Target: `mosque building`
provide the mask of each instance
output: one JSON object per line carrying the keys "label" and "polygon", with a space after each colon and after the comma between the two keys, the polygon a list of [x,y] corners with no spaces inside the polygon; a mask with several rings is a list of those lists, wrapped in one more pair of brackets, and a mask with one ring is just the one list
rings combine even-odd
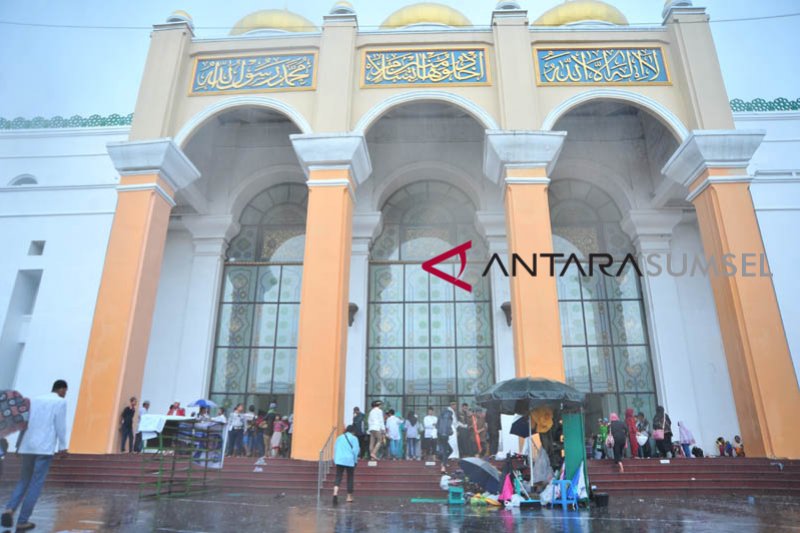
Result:
{"label": "mosque building", "polygon": [[[794,269],[800,258],[792,228],[800,226],[800,124],[797,101],[729,101],[705,9],[687,0],[667,0],[661,25],[631,27],[622,11],[600,0],[569,0],[540,15],[504,0],[478,25],[453,8],[434,3],[415,3],[389,14],[380,28],[362,28],[350,3],[337,2],[319,25],[287,10],[263,10],[244,16],[224,38],[198,38],[190,14],[178,11],[154,28],[133,116],[0,121],[0,350],[0,387],[39,394],[57,377],[69,381],[71,453],[109,453],[118,449],[119,414],[131,395],[150,400],[154,410],[204,397],[227,407],[240,403],[294,414],[293,457],[315,461],[330,434],[376,398],[401,413],[468,401],[495,382],[521,375],[561,380],[587,393],[586,425],[630,407],[651,419],[658,404],[693,430],[701,446],[711,449],[717,436],[742,435],[749,456],[799,458],[800,289]],[[691,268],[698,258],[726,258],[739,267],[735,273]],[[624,260],[628,257],[669,258],[661,272]],[[607,258],[613,275],[586,271],[590,262]]]}

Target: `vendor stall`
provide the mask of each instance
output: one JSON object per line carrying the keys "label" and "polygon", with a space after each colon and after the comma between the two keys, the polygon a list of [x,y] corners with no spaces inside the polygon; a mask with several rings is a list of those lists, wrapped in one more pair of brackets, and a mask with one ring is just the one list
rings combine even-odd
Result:
{"label": "vendor stall", "polygon": [[569,480],[571,483],[560,483],[561,490],[567,490],[578,500],[589,499],[585,487],[589,486],[585,465],[586,457],[585,452],[582,410],[585,394],[565,384],[542,378],[517,378],[497,383],[475,398],[482,407],[499,409],[502,414],[522,416],[512,425],[512,433],[528,439],[529,463],[531,486],[534,480],[533,434],[538,435],[541,446],[541,453],[545,453],[556,480]]}

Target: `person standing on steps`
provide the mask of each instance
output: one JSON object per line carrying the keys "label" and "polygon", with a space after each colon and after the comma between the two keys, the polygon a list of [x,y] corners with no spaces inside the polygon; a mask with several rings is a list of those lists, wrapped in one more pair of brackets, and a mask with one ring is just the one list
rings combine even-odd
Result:
{"label": "person standing on steps", "polygon": [[381,407],[382,403],[380,400],[372,401],[372,406],[368,418],[368,429],[370,437],[370,459],[377,462],[378,458],[377,455],[383,439],[383,436],[386,430],[384,415]]}
{"label": "person standing on steps", "polygon": [[126,443],[128,443],[128,453],[134,453],[134,443],[133,424],[137,409],[137,397],[131,397],[129,405],[122,411],[120,419],[121,423],[120,429],[121,435],[121,453],[125,453]]}
{"label": "person standing on steps", "polygon": [[354,474],[360,452],[359,441],[355,434],[355,427],[351,424],[346,428],[345,432],[336,439],[334,447],[334,462],[336,466],[336,474],[333,491],[333,497],[332,501],[333,505],[337,505],[339,488],[344,473],[347,473],[347,503],[353,503],[354,481]]}
{"label": "person standing on steps", "polygon": [[450,406],[444,409],[438,417],[437,426],[437,441],[441,464],[441,472],[446,474],[447,463],[450,456],[453,452],[453,448],[450,446],[449,439],[453,434],[454,420],[456,416],[456,411],[457,403],[453,401]]}
{"label": "person standing on steps", "polygon": [[[142,416],[147,415],[149,411],[150,406],[150,402],[147,400],[145,400],[140,407],[138,412],[137,423],[137,428],[141,421]],[[141,432],[137,431],[135,435],[134,449],[137,453],[141,452],[143,448],[143,444]]]}
{"label": "person standing on steps", "polygon": [[43,487],[54,456],[65,457],[67,448],[66,431],[66,403],[67,383],[63,380],[56,380],[53,385],[51,393],[31,399],[30,415],[27,428],[20,436],[17,443],[17,451],[22,459],[20,478],[0,518],[0,525],[5,528],[11,528],[13,524],[13,514],[22,503],[21,511],[16,527],[16,531],[26,531],[34,528],[35,524],[29,520]]}
{"label": "person standing on steps", "polygon": [[427,413],[423,420],[423,434],[422,447],[423,459],[427,461],[435,459],[436,452],[437,430],[437,418],[434,414],[434,410],[432,406],[428,406]]}
{"label": "person standing on steps", "polygon": [[658,405],[656,408],[656,413],[653,419],[652,427],[653,429],[653,437],[660,457],[666,458],[668,453],[672,453],[672,440],[671,421],[663,406]]}
{"label": "person standing on steps", "polygon": [[359,441],[360,450],[360,454],[368,457],[369,445],[368,434],[365,429],[366,416],[361,412],[359,407],[354,407],[353,412],[352,424],[355,429],[355,434]]}

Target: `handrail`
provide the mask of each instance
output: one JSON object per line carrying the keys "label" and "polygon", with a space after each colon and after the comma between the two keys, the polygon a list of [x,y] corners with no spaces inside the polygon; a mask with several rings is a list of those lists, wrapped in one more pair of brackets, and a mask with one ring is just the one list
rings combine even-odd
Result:
{"label": "handrail", "polygon": [[321,495],[322,489],[325,479],[326,479],[333,461],[335,436],[337,427],[333,427],[322,448],[319,453],[318,470],[317,497],[317,506],[319,506],[321,502]]}

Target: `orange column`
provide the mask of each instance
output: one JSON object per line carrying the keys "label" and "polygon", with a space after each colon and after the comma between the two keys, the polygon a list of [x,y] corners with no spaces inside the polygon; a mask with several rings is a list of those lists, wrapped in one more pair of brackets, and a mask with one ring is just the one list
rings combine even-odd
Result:
{"label": "orange column", "polygon": [[[537,271],[534,277],[520,267],[517,276],[510,276],[512,323],[516,376],[542,377],[564,382],[565,378],[556,278],[550,275],[550,262],[541,255],[553,252],[548,196],[549,173],[562,148],[565,134],[560,132],[488,131],[486,137],[484,171],[491,180],[505,182],[506,223],[510,255],[516,253],[531,267],[533,254],[537,255]],[[511,257],[506,266],[511,274]]]}
{"label": "orange column", "polygon": [[292,453],[293,459],[318,460],[320,451],[334,427],[341,433],[343,418],[349,294],[349,274],[352,239],[353,192],[358,181],[363,181],[370,170],[363,136],[296,135],[292,137],[295,149],[308,177],[309,193],[298,336]]}
{"label": "orange column", "polygon": [[[198,172],[169,140],[152,142],[124,143],[109,147],[109,151],[122,175],[118,189],[118,200],[110,235],[79,392],[77,409],[71,434],[70,451],[74,453],[109,453],[118,450],[119,415],[131,396],[139,396],[147,351],[161,263],[175,190],[182,181],[176,174],[185,171],[194,178]],[[171,167],[177,158],[177,168],[171,168],[170,174],[159,167],[168,154]]]}
{"label": "orange column", "polygon": [[506,184],[505,200],[507,232],[510,252],[519,254],[531,266],[531,253],[539,254],[536,276],[530,276],[523,269],[510,278],[513,334],[516,375],[542,377],[564,382],[565,378],[556,278],[549,274],[549,263],[542,262],[542,254],[553,253],[552,236],[548,198],[548,186],[543,167],[531,169],[511,169],[507,171],[508,178],[515,179],[535,178],[542,181],[533,183],[513,182]]}
{"label": "orange column", "polygon": [[[720,269],[720,275],[710,275],[734,396],[741,431],[748,456],[800,459],[800,426],[796,422],[796,409],[800,404],[800,394],[771,277],[763,274],[761,266],[767,260],[750,192],[746,165],[764,134],[749,132],[695,132],[679,149],[663,171],[668,177],[679,178],[682,168],[694,169],[682,176],[690,192],[689,198],[695,206],[702,240],[707,259],[713,259]],[[737,266],[735,275],[726,275],[720,263],[726,255]]]}

